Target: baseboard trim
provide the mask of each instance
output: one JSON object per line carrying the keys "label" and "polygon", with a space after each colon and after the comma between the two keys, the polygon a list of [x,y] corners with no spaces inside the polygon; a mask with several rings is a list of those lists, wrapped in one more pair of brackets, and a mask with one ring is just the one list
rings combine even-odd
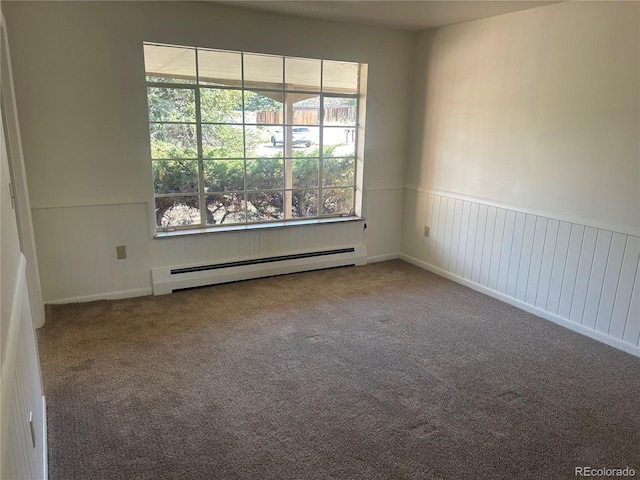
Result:
{"label": "baseboard trim", "polygon": [[367,257],[367,263],[373,263],[391,260],[400,258],[401,254],[399,253],[393,253],[391,254],[386,254]]}
{"label": "baseboard trim", "polygon": [[564,327],[620,350],[635,356],[640,357],[640,347],[612,338],[600,332],[585,327],[558,316],[486,287],[458,276],[414,257],[404,254],[400,254],[399,258],[407,262],[477,291],[492,297]]}
{"label": "baseboard trim", "polygon": [[45,304],[58,304],[77,303],[81,303],[98,300],[113,300],[137,297],[142,296],[152,295],[153,292],[151,287],[145,288],[126,290],[116,291],[90,295],[45,301]]}

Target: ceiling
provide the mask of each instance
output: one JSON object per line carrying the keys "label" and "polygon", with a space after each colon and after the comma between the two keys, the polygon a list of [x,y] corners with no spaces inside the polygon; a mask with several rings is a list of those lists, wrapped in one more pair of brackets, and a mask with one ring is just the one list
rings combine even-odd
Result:
{"label": "ceiling", "polygon": [[369,0],[351,1],[334,0],[330,1],[303,1],[239,0],[231,1],[209,0],[231,6],[272,12],[301,17],[364,25],[390,28],[408,31],[419,31],[508,13],[537,7],[558,2],[554,1],[505,0],[492,1],[470,0],[373,1]]}

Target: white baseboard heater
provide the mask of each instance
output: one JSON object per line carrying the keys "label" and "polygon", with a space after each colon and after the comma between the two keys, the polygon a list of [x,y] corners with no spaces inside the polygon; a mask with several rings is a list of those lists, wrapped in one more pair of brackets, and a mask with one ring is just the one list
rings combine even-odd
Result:
{"label": "white baseboard heater", "polygon": [[158,295],[167,294],[177,290],[279,275],[345,266],[366,265],[366,245],[358,245],[353,247],[321,251],[309,252],[262,258],[234,261],[215,264],[152,269],[153,294]]}

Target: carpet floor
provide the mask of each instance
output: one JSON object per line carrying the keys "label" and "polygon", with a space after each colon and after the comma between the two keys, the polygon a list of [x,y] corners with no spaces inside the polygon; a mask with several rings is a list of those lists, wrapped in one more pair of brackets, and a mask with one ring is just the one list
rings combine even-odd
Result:
{"label": "carpet floor", "polygon": [[47,323],[39,332],[39,347],[48,416],[50,480],[195,479],[574,479],[576,467],[633,468],[640,477],[640,359],[592,340],[401,261],[388,262],[242,282],[175,293],[168,296],[47,306]]}

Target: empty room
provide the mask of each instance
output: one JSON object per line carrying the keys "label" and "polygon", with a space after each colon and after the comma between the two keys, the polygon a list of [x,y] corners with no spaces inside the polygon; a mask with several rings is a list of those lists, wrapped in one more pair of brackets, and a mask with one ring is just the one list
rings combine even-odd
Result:
{"label": "empty room", "polygon": [[1,1],[2,153],[0,479],[514,479],[637,478],[640,474],[640,3],[633,1]]}

